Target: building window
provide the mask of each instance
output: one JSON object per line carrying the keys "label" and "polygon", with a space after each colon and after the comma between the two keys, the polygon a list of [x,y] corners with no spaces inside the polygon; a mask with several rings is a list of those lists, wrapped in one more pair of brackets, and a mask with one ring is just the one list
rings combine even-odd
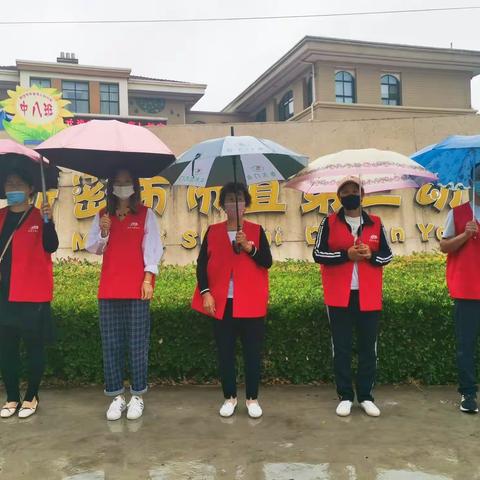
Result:
{"label": "building window", "polygon": [[312,105],[313,101],[313,77],[309,76],[306,82],[305,89],[306,87],[305,98],[305,103],[304,107],[306,108]]}
{"label": "building window", "polygon": [[381,76],[381,93],[382,103],[385,105],[401,105],[400,88],[400,80],[394,75],[390,74],[386,74]]}
{"label": "building window", "polygon": [[355,78],[350,72],[346,71],[338,71],[335,75],[335,83],[336,103],[356,103],[355,92]]}
{"label": "building window", "polygon": [[63,99],[68,100],[71,102],[67,107],[70,111],[77,113],[89,113],[89,86],[88,82],[64,81],[62,83]]}
{"label": "building window", "polygon": [[35,85],[36,86],[40,88],[51,88],[51,80],[47,78],[37,78],[31,77],[30,80],[30,85],[31,87]]}
{"label": "building window", "polygon": [[108,83],[100,83],[100,111],[102,114],[115,115],[119,115],[119,85],[115,83],[112,84]]}
{"label": "building window", "polygon": [[255,122],[266,122],[266,109],[264,108],[258,112],[257,113],[255,116]]}
{"label": "building window", "polygon": [[294,109],[293,92],[290,90],[283,96],[279,104],[278,109],[278,116],[280,121],[286,121],[294,115]]}

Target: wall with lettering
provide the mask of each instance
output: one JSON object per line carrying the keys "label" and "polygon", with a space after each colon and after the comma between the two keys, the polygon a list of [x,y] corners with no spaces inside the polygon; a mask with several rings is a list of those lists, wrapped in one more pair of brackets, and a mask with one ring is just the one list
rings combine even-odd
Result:
{"label": "wall with lettering", "polygon": [[[314,159],[321,155],[348,148],[370,148],[389,149],[409,154],[450,134],[473,134],[480,131],[480,117],[466,116],[392,120],[295,123],[291,122],[256,124],[237,124],[235,130],[238,135],[252,135],[273,140]],[[311,259],[311,252],[318,226],[325,215],[339,208],[339,203],[335,195],[306,195],[284,187],[278,181],[250,186],[253,201],[246,218],[263,225],[267,233],[275,259]],[[364,204],[368,211],[381,216],[395,254],[433,251],[438,248],[446,215],[450,209],[467,200],[465,193],[425,185],[418,189],[385,192],[366,196]],[[172,187],[161,177],[142,180],[142,199],[156,214],[166,249],[164,259],[166,263],[188,264],[196,260],[201,239],[209,224],[225,219],[219,205],[219,188]],[[92,219],[105,205],[104,185],[99,179],[72,173],[63,173],[58,191],[49,191],[49,196],[54,205],[54,214],[60,238],[58,257],[97,258],[83,251]],[[151,128],[177,155],[201,140],[229,135],[229,125],[171,125]]]}

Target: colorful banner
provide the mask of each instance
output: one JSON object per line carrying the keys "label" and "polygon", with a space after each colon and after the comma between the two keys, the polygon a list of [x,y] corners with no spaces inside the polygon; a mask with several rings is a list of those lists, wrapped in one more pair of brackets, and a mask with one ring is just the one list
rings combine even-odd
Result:
{"label": "colorful banner", "polygon": [[73,113],[63,108],[71,102],[61,99],[61,94],[55,88],[41,88],[34,86],[27,88],[17,85],[15,90],[8,90],[9,98],[0,101],[0,105],[3,109],[1,121],[4,129],[13,139],[21,143],[40,142],[47,139],[51,136],[67,127],[63,118],[72,117]]}

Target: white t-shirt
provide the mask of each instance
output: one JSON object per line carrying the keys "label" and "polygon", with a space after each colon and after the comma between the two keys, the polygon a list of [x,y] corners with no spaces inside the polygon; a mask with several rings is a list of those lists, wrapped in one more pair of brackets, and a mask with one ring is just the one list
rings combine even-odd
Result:
{"label": "white t-shirt", "polygon": [[[349,224],[351,228],[352,234],[356,240],[358,237],[358,231],[360,227],[361,223],[361,217],[355,217],[345,216],[345,221]],[[358,266],[358,262],[355,262],[352,274],[351,286],[351,290],[359,290]]]}
{"label": "white t-shirt", "polygon": [[[463,232],[455,232],[455,226],[453,213],[453,209],[448,212],[444,228],[443,239],[455,237],[458,233],[459,234]],[[480,222],[480,205],[475,205],[475,218]]]}
{"label": "white t-shirt", "polygon": [[[233,276],[231,276],[229,284],[229,286],[227,298],[231,299],[232,298],[233,298],[234,291]],[[237,232],[235,231],[228,231],[228,235],[230,239],[231,243],[232,242],[235,240]]]}

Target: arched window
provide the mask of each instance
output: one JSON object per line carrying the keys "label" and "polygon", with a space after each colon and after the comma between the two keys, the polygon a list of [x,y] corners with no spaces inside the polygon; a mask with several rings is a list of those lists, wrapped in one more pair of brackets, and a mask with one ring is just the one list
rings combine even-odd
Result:
{"label": "arched window", "polygon": [[355,78],[350,72],[346,71],[338,71],[335,75],[335,83],[336,103],[356,103],[355,92]]}
{"label": "arched window", "polygon": [[283,121],[287,120],[294,115],[293,93],[290,89],[282,98],[278,106],[278,113],[279,121]]}
{"label": "arched window", "polygon": [[400,86],[400,80],[395,76],[391,74],[386,74],[381,76],[381,93],[382,103],[385,105],[401,105]]}

